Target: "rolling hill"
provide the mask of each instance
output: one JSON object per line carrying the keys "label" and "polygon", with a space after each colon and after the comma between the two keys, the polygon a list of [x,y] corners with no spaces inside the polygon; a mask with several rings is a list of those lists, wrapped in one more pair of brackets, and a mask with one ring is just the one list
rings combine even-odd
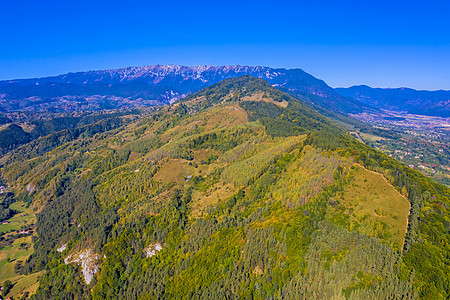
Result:
{"label": "rolling hill", "polygon": [[[81,127],[61,130],[40,137],[10,152],[1,169],[2,179],[14,196],[14,200],[36,214],[36,224],[14,222],[32,230],[32,239],[22,242],[13,238],[14,231],[1,237],[11,245],[0,249],[1,266],[5,271],[0,281],[8,279],[23,287],[25,281],[36,287],[37,274],[43,274],[33,299],[209,299],[213,298],[294,299],[447,299],[450,295],[449,231],[449,190],[389,157],[357,141],[329,119],[300,100],[278,90],[265,80],[246,75],[221,81],[169,105],[142,110],[124,111],[109,118],[95,119]],[[21,242],[34,247],[33,253],[24,252],[20,257],[21,262],[7,260],[12,250],[19,247]],[[16,290],[7,295],[18,297],[26,290]]]}

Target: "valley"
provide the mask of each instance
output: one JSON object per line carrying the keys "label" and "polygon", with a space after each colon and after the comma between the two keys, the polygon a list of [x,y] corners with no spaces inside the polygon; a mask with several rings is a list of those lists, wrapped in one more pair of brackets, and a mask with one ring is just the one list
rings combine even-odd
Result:
{"label": "valley", "polygon": [[448,118],[420,115],[414,115],[389,111],[385,111],[385,114],[360,114],[354,115],[354,117],[375,127],[396,132],[400,134],[402,138],[396,139],[391,139],[361,132],[353,133],[359,138],[372,147],[381,151],[424,174],[445,185],[450,186],[450,150],[449,146],[450,136],[450,122]]}

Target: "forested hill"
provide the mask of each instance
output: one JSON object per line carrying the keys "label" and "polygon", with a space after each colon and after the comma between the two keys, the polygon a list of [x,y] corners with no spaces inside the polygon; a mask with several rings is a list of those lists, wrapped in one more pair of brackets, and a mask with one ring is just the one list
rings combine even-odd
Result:
{"label": "forested hill", "polygon": [[181,103],[185,103],[195,111],[207,108],[225,101],[235,101],[240,102],[240,106],[247,112],[250,121],[254,121],[258,120],[263,123],[267,130],[279,130],[271,135],[283,136],[287,136],[295,134],[304,133],[308,130],[325,130],[330,132],[339,128],[322,115],[303,102],[271,86],[267,81],[247,75],[245,76],[225,80],[213,85],[199,92],[180,100]]}
{"label": "forested hill", "polygon": [[[325,117],[299,100],[279,91],[263,80],[247,76],[222,81],[173,104],[144,111],[118,115],[113,123],[96,122],[85,126],[81,132],[66,129],[37,139],[12,151],[1,170],[3,183],[10,187],[7,199],[2,200],[2,206],[9,215],[14,214],[8,206],[28,204],[31,215],[37,214],[36,227],[32,233],[33,253],[16,261],[3,261],[0,275],[13,281],[14,287],[6,296],[21,296],[20,286],[37,286],[33,281],[40,276],[34,299],[333,299],[447,299],[450,295],[449,230],[449,190],[385,155],[357,141]],[[22,216],[15,213],[7,228],[20,224]],[[11,247],[20,246],[22,242],[20,235]],[[2,243],[12,237],[3,235]]]}
{"label": "forested hill", "polygon": [[[10,151],[22,145],[29,143],[34,140],[54,133],[61,136],[61,131],[66,131],[76,135],[79,134],[96,123],[113,124],[111,123],[122,124],[119,117],[125,114],[121,111],[108,111],[99,113],[86,113],[73,116],[62,114],[55,116],[48,112],[49,117],[41,116],[37,116],[24,114],[24,122],[17,122],[4,126],[0,130],[0,157],[6,154]],[[132,114],[132,109],[127,112]]]}

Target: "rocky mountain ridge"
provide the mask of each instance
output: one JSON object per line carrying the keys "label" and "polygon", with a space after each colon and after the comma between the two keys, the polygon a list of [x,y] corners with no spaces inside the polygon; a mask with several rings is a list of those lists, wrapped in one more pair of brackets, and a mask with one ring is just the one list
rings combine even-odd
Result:
{"label": "rocky mountain ridge", "polygon": [[[156,105],[171,103],[189,94],[225,79],[247,75],[266,80],[273,86],[282,90],[305,101],[339,113],[360,112],[366,105],[354,100],[344,98],[337,93],[323,81],[299,69],[272,68],[260,66],[206,66],[152,65],[154,66],[131,67],[109,70],[70,73],[57,76],[40,78],[0,81],[0,111],[10,111],[19,109],[38,110],[53,108],[57,110],[96,110],[104,108],[116,108],[134,106],[149,105],[149,100],[156,101]],[[94,95],[99,98],[98,102],[104,103],[99,107],[93,103],[87,103],[82,100]],[[79,97],[81,100],[71,102],[72,105],[60,102],[61,98],[66,96]],[[121,101],[116,99],[112,102],[111,97],[121,97]],[[132,98],[133,104],[129,103]]]}

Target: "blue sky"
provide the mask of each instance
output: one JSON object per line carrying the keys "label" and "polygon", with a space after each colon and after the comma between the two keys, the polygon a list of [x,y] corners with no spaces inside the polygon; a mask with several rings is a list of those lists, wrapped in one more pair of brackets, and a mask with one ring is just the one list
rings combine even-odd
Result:
{"label": "blue sky", "polygon": [[0,79],[25,78],[55,75],[67,72],[158,64],[207,65],[261,65],[273,67],[300,68],[325,81],[333,87],[365,84],[376,87],[396,87],[403,86],[421,89],[450,89],[450,1],[364,1],[233,1],[73,1],[43,1],[1,0],[0,5]]}

